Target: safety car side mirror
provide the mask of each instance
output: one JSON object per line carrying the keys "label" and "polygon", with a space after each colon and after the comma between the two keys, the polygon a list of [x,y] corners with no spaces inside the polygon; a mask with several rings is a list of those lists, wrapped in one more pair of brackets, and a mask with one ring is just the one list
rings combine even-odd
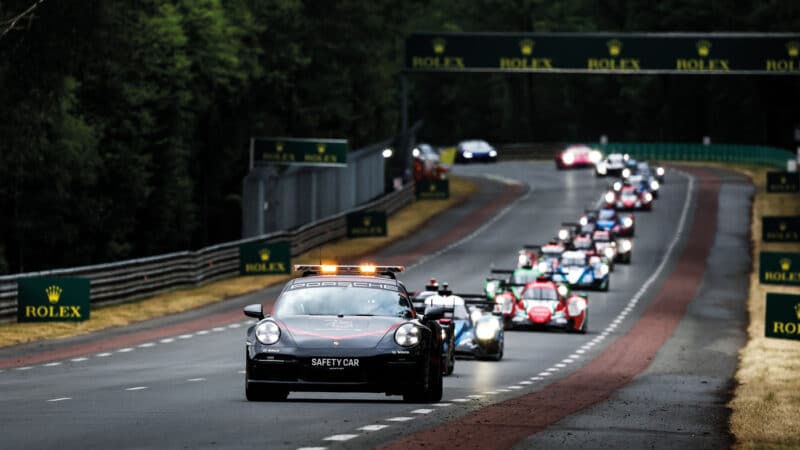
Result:
{"label": "safety car side mirror", "polygon": [[259,320],[263,319],[265,316],[263,310],[263,306],[260,304],[253,304],[247,305],[244,309],[244,315],[246,316],[255,318]]}

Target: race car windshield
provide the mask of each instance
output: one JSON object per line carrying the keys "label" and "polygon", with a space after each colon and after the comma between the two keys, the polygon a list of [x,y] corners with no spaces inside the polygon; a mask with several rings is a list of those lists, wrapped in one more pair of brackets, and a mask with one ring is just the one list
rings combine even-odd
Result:
{"label": "race car windshield", "polygon": [[411,305],[407,299],[399,293],[387,290],[349,286],[347,287],[338,286],[336,287],[314,287],[285,291],[279,298],[275,305],[274,316],[278,317],[304,315],[346,315],[406,317],[411,314]]}
{"label": "race car windshield", "polygon": [[600,210],[598,219],[601,220],[613,220],[615,216],[615,211],[611,210]]}
{"label": "race car windshield", "polygon": [[549,288],[528,288],[522,295],[522,299],[527,300],[538,300],[553,301],[558,300],[557,294],[555,289]]}
{"label": "race car windshield", "polygon": [[513,272],[510,282],[513,284],[525,284],[536,280],[539,274],[532,271],[525,270],[523,271],[518,271]]}
{"label": "race car windshield", "polygon": [[584,266],[585,264],[585,257],[564,257],[566,258],[562,258],[562,265],[565,266]]}
{"label": "race car windshield", "polygon": [[586,239],[588,240],[575,240],[573,243],[574,247],[580,249],[587,249],[591,248],[592,244],[591,240]]}
{"label": "race car windshield", "polygon": [[636,197],[636,195],[635,191],[630,190],[628,191],[623,191],[622,193],[622,197],[625,198],[631,198]]}

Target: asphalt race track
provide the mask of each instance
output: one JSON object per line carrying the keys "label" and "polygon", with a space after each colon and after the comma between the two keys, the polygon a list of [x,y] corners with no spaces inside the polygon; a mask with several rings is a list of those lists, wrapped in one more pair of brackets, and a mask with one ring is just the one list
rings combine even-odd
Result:
{"label": "asphalt race track", "polygon": [[[0,350],[0,422],[2,426],[2,449],[47,448],[74,449],[97,448],[369,448],[382,446],[422,430],[462,419],[493,404],[543,390],[587,365],[635,325],[671,273],[687,243],[687,229],[702,212],[695,208],[701,180],[685,171],[669,170],[663,191],[652,212],[637,213],[632,265],[616,265],[608,293],[589,292],[589,333],[583,336],[559,332],[507,331],[505,355],[501,362],[458,360],[453,376],[446,377],[442,404],[404,404],[399,397],[368,394],[291,393],[287,402],[261,403],[245,401],[243,387],[245,317],[241,313],[241,305],[275,299],[278,287],[192,312],[87,337]],[[372,259],[378,263],[404,261],[409,270],[400,277],[410,290],[420,289],[431,276],[449,283],[454,292],[479,292],[491,265],[511,268],[516,262],[516,251],[524,244],[540,244],[553,236],[562,221],[575,221],[584,207],[594,206],[608,183],[588,170],[556,172],[551,162],[503,162],[491,165],[457,166],[455,173],[476,177],[482,188],[475,198],[435,219],[413,237],[391,246]],[[739,261],[729,272],[708,274],[702,279],[702,296],[713,304],[692,303],[688,310],[691,316],[703,315],[729,325],[727,339],[715,348],[713,365],[699,360],[709,355],[686,356],[681,350],[710,338],[702,332],[704,321],[683,321],[646,373],[609,399],[517,444],[523,447],[556,447],[566,442],[575,448],[624,447],[629,412],[619,404],[665,400],[670,394],[657,389],[680,390],[680,380],[694,379],[689,367],[698,367],[707,381],[702,389],[691,388],[699,402],[688,394],[674,397],[697,406],[703,435],[696,448],[729,446],[725,428],[724,396],[743,334],[744,304],[729,304],[719,318],[713,303],[720,300],[714,288],[729,289],[720,296],[729,299],[746,292],[746,283],[732,286],[727,279],[747,271],[749,194],[741,179],[707,171],[703,172],[721,180],[718,228],[726,234],[716,239],[708,261],[729,259],[728,248]],[[454,241],[450,231],[468,224],[470,217],[510,189],[509,179],[529,185],[506,207],[497,207],[486,224]],[[668,440],[636,441],[636,446],[668,448]],[[637,427],[650,430],[658,425],[639,418]],[[98,339],[125,344],[105,349]],[[679,448],[694,448],[693,441],[681,440]],[[646,405],[640,405],[635,414],[646,414]],[[419,255],[419,248],[438,248]],[[608,427],[617,428],[613,435],[605,434]],[[701,271],[706,261],[697,261]]]}

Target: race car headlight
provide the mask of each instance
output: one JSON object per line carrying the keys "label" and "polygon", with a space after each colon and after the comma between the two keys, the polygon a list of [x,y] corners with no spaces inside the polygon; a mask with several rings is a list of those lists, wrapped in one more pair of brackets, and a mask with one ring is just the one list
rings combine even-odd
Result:
{"label": "race car headlight", "polygon": [[443,328],[439,331],[441,331],[441,337],[444,342],[447,338],[447,333],[445,329]]}
{"label": "race car headlight", "polygon": [[469,159],[471,159],[473,157],[473,153],[469,151],[464,151],[463,153],[463,157]]}
{"label": "race car headlight", "polygon": [[612,192],[607,192],[604,197],[606,202],[609,203],[613,203],[615,199],[615,194]]}
{"label": "race car headlight", "polygon": [[657,166],[656,171],[657,176],[663,176],[665,172],[665,169],[662,167],[658,167]]}
{"label": "race car headlight", "polygon": [[631,173],[630,169],[626,168],[622,170],[622,177],[624,178],[628,178],[631,174]]}
{"label": "race car headlight", "polygon": [[653,197],[651,193],[647,192],[644,195],[644,200],[645,202],[649,202],[653,200]]}
{"label": "race car headlight", "polygon": [[607,168],[606,168],[605,164],[599,163],[597,165],[597,172],[602,175],[605,175],[607,172]]}
{"label": "race car headlight", "polygon": [[546,262],[540,262],[538,265],[538,270],[543,273],[548,271],[548,266]]}
{"label": "race car headlight", "polygon": [[622,224],[624,228],[628,228],[632,227],[634,223],[632,218],[628,217],[624,217],[622,221]]}
{"label": "race car headlight", "polygon": [[419,157],[420,153],[420,152],[419,148],[415,148],[412,150],[412,154],[414,158]]}
{"label": "race car headlight", "polygon": [[660,185],[658,181],[656,180],[652,180],[650,183],[650,189],[653,191],[655,191],[659,189],[660,187]]}
{"label": "race car headlight", "polygon": [[622,183],[621,183],[617,181],[613,183],[613,190],[616,191],[620,191],[622,187]]}
{"label": "race car headlight", "polygon": [[398,328],[395,333],[395,342],[399,345],[405,347],[410,347],[418,344],[420,340],[420,329],[416,326],[410,323],[406,323]]}
{"label": "race car headlight", "polygon": [[471,312],[470,316],[471,320],[473,323],[477,323],[478,321],[482,316],[483,315],[481,311],[477,310],[475,310]]}
{"label": "race car headlight", "polygon": [[621,241],[621,245],[622,253],[625,253],[631,250],[632,248],[632,243],[631,241],[626,239],[626,240]]}
{"label": "race car headlight", "polygon": [[265,321],[258,325],[255,332],[257,339],[262,343],[266,345],[271,345],[276,343],[280,338],[281,333],[280,329],[276,323],[272,321]]}
{"label": "race car headlight", "polygon": [[570,317],[578,316],[586,309],[587,305],[585,300],[581,298],[578,298],[571,300],[567,306],[568,313]]}
{"label": "race car headlight", "polygon": [[630,158],[629,154],[624,154],[623,156],[623,160],[626,161],[628,161]]}
{"label": "race car headlight", "polygon": [[580,218],[579,222],[581,226],[586,226],[588,223],[588,218],[584,216]]}
{"label": "race car headlight", "polygon": [[495,150],[490,150],[489,153],[489,157],[493,157],[492,158],[497,156],[497,151]]}
{"label": "race car headlight", "polygon": [[606,247],[604,251],[605,256],[608,258],[613,258],[615,253],[614,249],[611,247]]}
{"label": "race car headlight", "polygon": [[602,153],[596,150],[594,150],[589,153],[589,160],[593,163],[595,164],[602,160]]}
{"label": "race car headlight", "polygon": [[567,295],[569,291],[569,290],[566,285],[561,284],[563,285],[559,285],[557,289],[559,294],[562,296],[562,297]]}
{"label": "race car headlight", "polygon": [[600,274],[603,276],[607,275],[609,272],[609,266],[606,264],[602,264],[599,269]]}
{"label": "race car headlight", "polygon": [[558,238],[561,240],[567,240],[569,236],[569,231],[565,229],[561,229],[558,233]]}
{"label": "race car headlight", "polygon": [[495,337],[497,332],[500,328],[499,322],[496,318],[492,317],[487,320],[483,320],[476,324],[475,333],[477,339],[482,340],[489,340]]}
{"label": "race car headlight", "polygon": [[563,154],[562,155],[562,162],[567,165],[569,165],[573,164],[575,160],[575,156],[571,153],[565,153]]}
{"label": "race car headlight", "polygon": [[520,254],[518,257],[518,265],[520,266],[524,266],[529,264],[529,258],[528,256],[524,254]]}

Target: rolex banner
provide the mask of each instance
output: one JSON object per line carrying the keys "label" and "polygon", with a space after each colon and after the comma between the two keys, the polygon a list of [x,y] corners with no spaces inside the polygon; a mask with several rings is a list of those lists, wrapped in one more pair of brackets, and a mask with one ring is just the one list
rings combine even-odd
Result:
{"label": "rolex banner", "polygon": [[762,239],[766,242],[800,242],[800,216],[776,216],[772,217],[762,217]]}
{"label": "rolex banner", "polygon": [[387,219],[385,211],[361,211],[347,214],[346,220],[347,222],[347,234],[348,238],[368,237],[374,237],[387,236]]}
{"label": "rolex banner", "polygon": [[266,137],[251,138],[252,164],[288,164],[344,167],[347,163],[347,154],[349,150],[348,140],[342,139],[313,139]]}
{"label": "rolex banner", "polygon": [[760,252],[760,282],[763,284],[776,284],[800,286],[800,253],[766,252]]}
{"label": "rolex banner", "polygon": [[416,182],[416,196],[418,200],[429,199],[445,199],[449,198],[449,179],[438,180],[420,180]]}
{"label": "rolex banner", "polygon": [[766,337],[800,340],[800,295],[767,293],[766,298],[766,309],[765,332]]}
{"label": "rolex banner", "polygon": [[800,192],[800,185],[798,173],[794,172],[767,172],[767,192],[772,193],[795,193]]}
{"label": "rolex banner", "polygon": [[39,277],[37,278],[26,278],[18,280],[17,296],[18,300],[17,317],[19,322],[83,321],[90,319],[90,280],[82,278]]}
{"label": "rolex banner", "polygon": [[289,274],[291,267],[291,251],[290,242],[284,240],[283,242],[267,243],[254,243],[242,244],[239,249],[240,257],[240,275],[247,275]]}

